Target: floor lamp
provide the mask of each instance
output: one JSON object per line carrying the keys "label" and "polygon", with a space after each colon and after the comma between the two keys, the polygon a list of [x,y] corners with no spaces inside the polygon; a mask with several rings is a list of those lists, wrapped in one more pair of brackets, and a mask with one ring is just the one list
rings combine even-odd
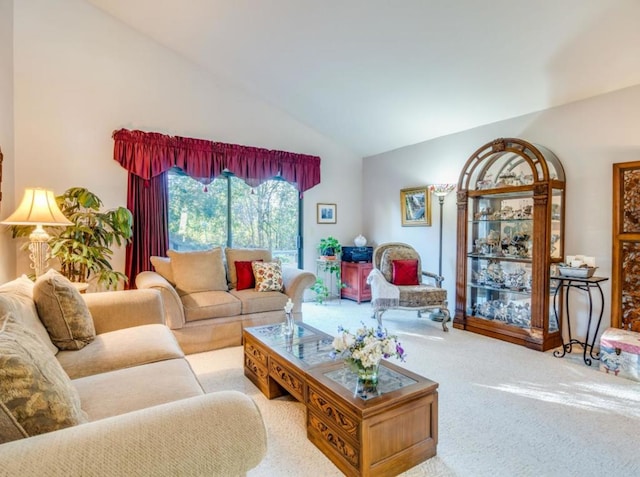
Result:
{"label": "floor lamp", "polygon": [[[442,277],[442,253],[443,231],[443,206],[445,197],[456,188],[456,184],[432,184],[429,188],[432,194],[438,197],[440,217],[439,218],[439,262],[438,275]],[[431,319],[438,321],[442,321],[445,316],[440,309],[438,312],[431,313]]]}
{"label": "floor lamp", "polygon": [[29,247],[31,263],[31,267],[34,271],[36,279],[45,272],[49,258],[48,241],[50,237],[42,226],[67,226],[72,224],[59,209],[52,191],[39,188],[27,188],[19,207],[6,219],[0,223],[7,225],[36,225],[29,237]]}

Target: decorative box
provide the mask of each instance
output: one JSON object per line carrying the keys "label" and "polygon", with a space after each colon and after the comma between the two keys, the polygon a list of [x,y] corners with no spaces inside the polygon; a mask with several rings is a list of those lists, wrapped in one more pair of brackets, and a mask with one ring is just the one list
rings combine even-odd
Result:
{"label": "decorative box", "polygon": [[613,375],[630,379],[640,381],[640,333],[614,328],[608,328],[602,335],[600,341],[600,370]]}
{"label": "decorative box", "polygon": [[558,268],[560,275],[564,277],[581,278],[588,278],[592,277],[597,267],[571,267],[559,266]]}

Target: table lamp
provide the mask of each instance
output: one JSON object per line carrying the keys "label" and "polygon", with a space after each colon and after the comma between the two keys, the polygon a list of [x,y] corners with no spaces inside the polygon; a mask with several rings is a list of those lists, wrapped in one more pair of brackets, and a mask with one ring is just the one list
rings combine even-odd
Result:
{"label": "table lamp", "polygon": [[30,242],[29,247],[31,263],[31,268],[35,270],[36,279],[43,274],[48,264],[49,255],[48,246],[49,235],[42,226],[66,226],[74,224],[60,211],[52,191],[40,188],[27,188],[19,206],[10,216],[0,223],[7,225],[36,225],[29,237]]}

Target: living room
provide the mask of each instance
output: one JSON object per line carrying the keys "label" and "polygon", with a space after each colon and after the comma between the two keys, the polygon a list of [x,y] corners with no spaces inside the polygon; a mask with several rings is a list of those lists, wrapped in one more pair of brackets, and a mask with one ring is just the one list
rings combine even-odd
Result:
{"label": "living room", "polygon": [[[127,172],[114,161],[112,132],[123,127],[315,155],[322,157],[322,182],[304,194],[304,268],[315,273],[316,243],[327,235],[337,236],[345,245],[362,233],[372,245],[393,240],[412,244],[420,252],[426,269],[438,270],[438,207],[432,209],[434,227],[401,227],[399,191],[404,188],[439,183],[456,183],[465,162],[478,147],[498,137],[518,137],[549,148],[560,158],[567,176],[565,238],[566,253],[594,256],[600,276],[611,277],[612,164],[638,160],[640,111],[640,67],[630,73],[617,63],[614,51],[638,44],[637,32],[630,30],[627,23],[638,17],[633,2],[609,2],[607,15],[592,25],[593,31],[576,32],[571,44],[559,45],[555,61],[547,67],[547,95],[556,106],[534,112],[530,109],[506,118],[500,115],[487,124],[423,141],[407,142],[387,152],[358,152],[298,121],[287,113],[249,94],[225,78],[212,76],[208,71],[85,1],[0,0],[0,57],[4,66],[0,72],[0,146],[4,154],[1,217],[15,209],[26,186],[42,186],[60,193],[72,186],[85,186],[97,193],[109,208],[125,204],[127,191]],[[450,305],[455,295],[456,249],[456,199],[451,193],[444,202],[443,214],[442,269]],[[8,232],[0,235],[0,284],[28,271],[28,255],[20,251]],[[572,67],[588,62],[595,76],[601,69],[620,73],[619,77],[603,78],[600,89],[588,92],[572,73]],[[316,224],[316,204],[325,202],[337,204],[337,224]],[[618,29],[612,27],[606,47],[592,45],[591,38],[615,20],[621,21]],[[606,301],[602,328],[609,326],[611,281],[603,285]],[[484,64],[494,68],[502,63],[502,58],[489,53]],[[115,268],[123,269],[124,251],[116,251]],[[575,326],[587,326],[578,312]],[[462,99],[472,108],[478,107],[471,98]],[[471,76],[482,76],[482,71],[470,71]]]}

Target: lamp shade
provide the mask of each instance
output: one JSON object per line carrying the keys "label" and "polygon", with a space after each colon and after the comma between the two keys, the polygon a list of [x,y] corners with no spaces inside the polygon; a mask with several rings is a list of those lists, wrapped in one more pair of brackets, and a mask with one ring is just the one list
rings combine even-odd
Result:
{"label": "lamp shade", "polygon": [[33,224],[55,226],[67,226],[72,224],[60,210],[57,205],[53,191],[40,188],[27,188],[19,207],[6,219],[1,223],[7,225],[29,225]]}
{"label": "lamp shade", "polygon": [[429,188],[431,192],[435,195],[439,197],[443,197],[455,189],[456,185],[454,184],[434,184],[429,187]]}

